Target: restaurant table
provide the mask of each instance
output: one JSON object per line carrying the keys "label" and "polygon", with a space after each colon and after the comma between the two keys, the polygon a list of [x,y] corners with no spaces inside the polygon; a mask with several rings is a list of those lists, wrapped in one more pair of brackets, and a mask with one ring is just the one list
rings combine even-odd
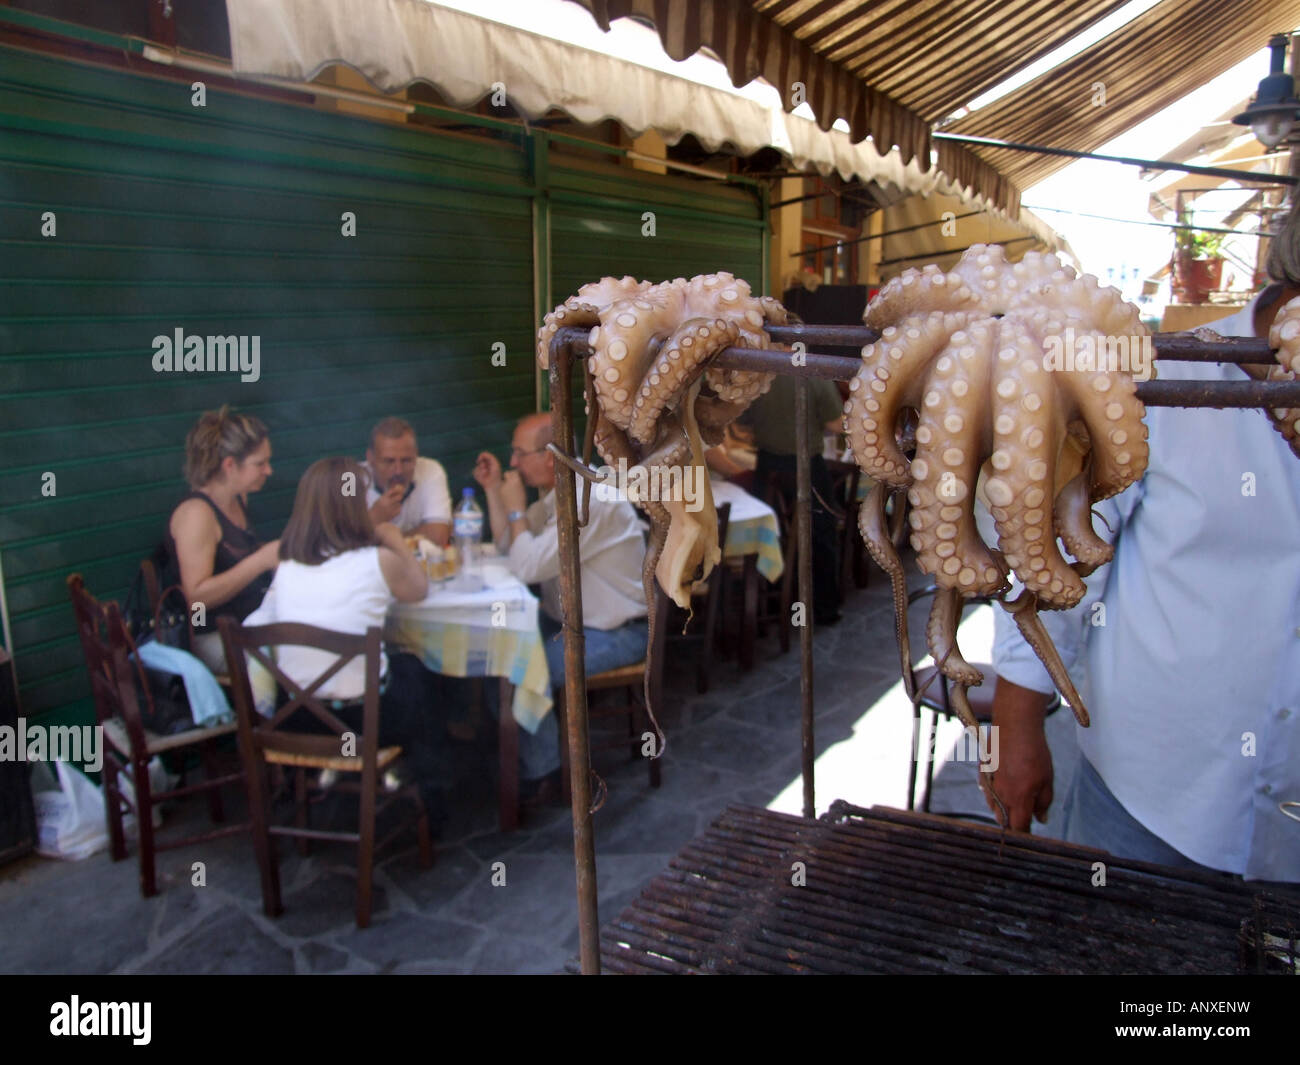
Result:
{"label": "restaurant table", "polygon": [[726,542],[723,548],[724,558],[752,558],[756,571],[773,584],[780,578],[785,568],[776,513],[769,505],[731,482],[714,479],[711,484],[716,508],[730,502],[731,509]]}
{"label": "restaurant table", "polygon": [[396,603],[389,611],[384,632],[386,642],[418,656],[428,670],[458,677],[497,677],[501,679],[501,707],[511,706],[512,714],[499,714],[501,782],[500,822],[502,830],[511,830],[518,824],[518,726],[533,732],[552,708],[551,683],[538,622],[538,600],[502,565],[488,561],[483,566],[486,588],[471,593],[456,589],[451,582],[432,583],[427,597],[418,603]]}
{"label": "restaurant table", "polygon": [[383,636],[390,644],[419,656],[428,670],[458,677],[502,677],[513,685],[512,711],[517,723],[532,732],[551,709],[550,678],[538,624],[538,600],[500,564],[484,565],[488,585],[479,592],[458,591],[451,582],[432,582],[426,599],[416,603],[396,603],[389,611]]}

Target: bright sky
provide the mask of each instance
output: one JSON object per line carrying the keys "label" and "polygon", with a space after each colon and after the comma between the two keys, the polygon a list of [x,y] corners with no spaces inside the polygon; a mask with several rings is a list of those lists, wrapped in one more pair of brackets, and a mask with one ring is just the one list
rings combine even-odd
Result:
{"label": "bright sky", "polygon": [[[1146,208],[1154,183],[1141,180],[1137,167],[1081,159],[1025,192],[1022,202],[1068,239],[1086,271],[1136,297],[1142,280],[1168,261],[1173,247],[1172,230],[1085,217],[1090,214],[1143,222],[1154,221]],[[439,4],[606,53],[726,91],[743,94],[770,106],[780,106],[778,90],[758,80],[737,91],[720,62],[697,55],[677,64],[664,53],[653,30],[629,20],[615,20],[608,35],[601,32],[588,12],[568,0],[436,0]],[[1261,51],[1145,122],[1097,150],[1102,153],[1157,159],[1236,103],[1252,95],[1268,68],[1268,50],[1261,41]],[[972,102],[971,109],[983,106],[1053,67],[1153,6],[1159,0],[1133,0],[1122,9]],[[1210,207],[1232,210],[1241,200],[1230,193],[1215,193],[1198,206],[1195,222],[1210,225],[1219,224]],[[805,103],[794,113],[814,117]]]}

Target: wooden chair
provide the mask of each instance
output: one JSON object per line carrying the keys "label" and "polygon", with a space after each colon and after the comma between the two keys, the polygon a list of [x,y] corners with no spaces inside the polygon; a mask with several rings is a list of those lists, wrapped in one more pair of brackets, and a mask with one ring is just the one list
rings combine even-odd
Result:
{"label": "wooden chair", "polygon": [[[663,697],[663,667],[667,643],[667,626],[659,623],[656,627],[654,646],[648,649],[648,658],[639,663],[589,675],[586,684],[588,695],[602,691],[623,690],[625,697],[624,703],[593,708],[589,705],[589,721],[627,716],[627,738],[591,745],[591,752],[628,746],[632,760],[642,756],[642,732],[653,730],[646,712],[645,697],[646,670],[652,661],[656,667],[650,677],[650,698],[657,717],[662,720],[665,708]],[[561,781],[564,798],[570,797],[570,770],[567,737],[564,688],[561,684],[555,691],[554,711],[557,716],[561,758]],[[661,759],[646,757],[650,786],[657,788],[661,783]],[[666,618],[672,602],[656,584],[658,618]]]}
{"label": "wooden chair", "polygon": [[843,516],[840,520],[841,586],[843,596],[847,599],[850,590],[867,588],[869,583],[869,570],[865,545],[858,527],[858,519],[861,503],[857,496],[862,472],[855,462],[828,462],[831,472],[836,504],[840,507]]}
{"label": "wooden chair", "polygon": [[[923,705],[933,713],[936,727],[940,716],[954,719],[957,715],[950,702],[948,679],[933,665],[912,670],[913,690],[925,692],[913,709],[912,759],[909,769],[908,810],[916,810],[915,789],[921,752],[920,709]],[[995,672],[992,664],[973,662],[969,663],[985,676],[984,683],[969,690],[968,700],[979,725],[992,725]],[[927,751],[925,788],[922,805],[923,811],[929,814],[933,779],[933,760]],[[921,600],[933,598],[937,591],[937,586],[933,584],[908,594],[908,607]],[[1054,693],[1046,712],[1047,716],[1055,713],[1062,704],[1059,694]],[[963,606],[990,605],[993,601],[985,596],[965,600]],[[966,816],[996,824],[996,819],[977,814]]]}
{"label": "wooden chair", "polygon": [[[682,631],[687,615],[674,603],[667,601],[667,611],[660,615],[665,621],[667,644],[674,648],[689,644],[698,644],[697,671],[697,691],[702,694],[708,691],[713,650],[717,637],[717,622],[725,569],[721,560],[712,570],[707,580],[697,583],[692,590],[692,616],[688,624],[694,626],[694,631]],[[717,511],[718,543],[720,547],[725,547],[729,524],[731,503],[724,503]]]}
{"label": "wooden chair", "polygon": [[[372,906],[373,860],[375,851],[392,840],[406,825],[401,825],[376,845],[375,828],[377,814],[401,797],[414,803],[421,867],[428,868],[433,862],[427,815],[417,785],[408,785],[379,799],[380,774],[402,754],[400,746],[378,747],[381,629],[372,626],[362,637],[293,622],[246,628],[229,617],[218,619],[231,675],[241,756],[245,767],[254,842],[262,883],[264,912],[273,918],[282,912],[278,862],[273,836],[292,836],[304,841],[319,839],[351,843],[358,847],[357,927],[369,926]],[[357,831],[348,832],[314,829],[308,826],[306,772],[310,769],[359,774],[359,782],[340,781],[335,788],[360,793],[360,811]],[[354,657],[364,657],[366,681],[360,735],[338,718],[314,692]],[[304,688],[286,676],[264,649],[284,645],[315,648],[338,656],[330,666]],[[296,818],[293,826],[272,824],[266,767],[276,766],[295,771]],[[287,698],[271,718],[263,718],[255,709],[246,654],[265,666]],[[304,733],[283,728],[302,707],[325,727],[326,733]],[[357,754],[343,755],[345,732],[353,737]]]}
{"label": "wooden chair", "polygon": [[[161,737],[144,729],[139,699],[149,700],[147,687],[137,694],[135,663],[130,659],[132,649],[117,603],[100,603],[86,591],[81,574],[72,574],[66,579],[91,684],[97,720],[107,744],[104,760],[104,798],[113,861],[127,857],[122,813],[133,809],[138,824],[141,892],[146,898],[157,894],[155,853],[246,831],[247,821],[199,834],[164,841],[156,840],[152,814],[156,803],[206,791],[212,821],[220,825],[225,819],[220,788],[240,781],[242,772],[220,774],[216,759],[216,742],[235,731],[234,723]],[[185,751],[195,747],[204,767],[205,781],[153,794],[147,766],[155,755]],[[131,775],[135,796],[133,803],[122,791],[118,776],[125,770]]]}

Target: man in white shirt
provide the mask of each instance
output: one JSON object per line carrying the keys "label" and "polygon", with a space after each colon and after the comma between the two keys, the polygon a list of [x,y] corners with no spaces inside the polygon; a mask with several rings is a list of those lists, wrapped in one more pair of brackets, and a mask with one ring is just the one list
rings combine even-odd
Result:
{"label": "man in white shirt", "polygon": [[[1146,477],[1118,496],[1097,505],[1096,532],[1116,544],[1115,559],[1088,578],[1088,594],[1074,611],[1040,613],[1068,668],[1077,662],[1081,694],[1092,712],[1092,728],[1077,730],[1082,760],[1065,807],[1064,838],[1129,858],[1232,872],[1253,879],[1300,881],[1300,825],[1284,816],[1279,802],[1300,799],[1300,463],[1261,410],[1162,408],[1147,409],[1151,453]],[[1043,820],[1052,801],[1052,762],[1043,731],[1043,713],[1053,683],[1005,613],[998,609],[996,622],[994,723],[1000,730],[1000,765],[993,782],[1016,830],[1028,830],[1031,815]],[[1269,273],[1279,281],[1239,313],[1209,326],[1225,336],[1265,336],[1279,307],[1300,294],[1300,224],[1294,210],[1269,256]],[[1236,365],[1161,361],[1160,379],[1246,380]]]}
{"label": "man in white shirt", "polygon": [[404,420],[391,416],[379,422],[372,431],[365,464],[371,478],[365,499],[374,525],[391,522],[406,536],[422,536],[444,548],[449,542],[452,514],[446,473],[436,460],[418,456],[417,440],[413,428]]}
{"label": "man in white shirt", "polygon": [[[479,455],[474,476],[485,491],[493,537],[514,575],[525,583],[542,585],[540,622],[552,685],[564,679],[564,643],[559,636],[562,614],[559,592],[560,565],[555,504],[555,459],[546,449],[552,438],[550,414],[525,416],[517,425],[512,439],[511,470],[503,475],[499,460],[488,451]],[[579,533],[586,671],[588,675],[641,661],[646,655],[648,635],[647,614],[642,578],[646,544],[634,508],[626,501],[609,499],[592,492],[588,523]],[[535,736],[520,733],[521,774],[524,780],[539,780],[559,768],[558,737],[554,715],[547,715]],[[542,498],[527,508],[525,485],[539,489]]]}

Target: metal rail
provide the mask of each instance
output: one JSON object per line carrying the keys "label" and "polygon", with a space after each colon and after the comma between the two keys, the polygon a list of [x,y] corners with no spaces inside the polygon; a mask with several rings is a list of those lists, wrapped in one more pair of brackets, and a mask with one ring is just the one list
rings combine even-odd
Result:
{"label": "metal rail", "polygon": [[[572,397],[572,369],[576,358],[581,369],[590,350],[588,329],[570,327],[559,329],[550,344],[550,383],[555,451],[566,471],[557,473],[556,498],[566,665],[565,691],[579,918],[581,972],[599,974],[600,957],[594,834],[591,810],[589,735],[578,544],[577,475],[597,476],[566,450],[575,439]],[[1300,406],[1300,381],[1154,381],[1138,382],[1136,395],[1148,406],[1271,408]],[[860,357],[800,351],[796,360],[789,351],[728,348],[716,355],[711,365],[725,368],[788,374],[801,378],[851,379],[862,366]],[[1252,338],[1203,339],[1193,333],[1156,334],[1151,338],[1158,361],[1223,362],[1246,366],[1275,363],[1266,341]],[[804,815],[814,817],[814,745],[812,625],[801,627],[801,742]],[[797,485],[795,524],[803,544],[811,543],[811,506],[806,385],[802,379],[796,391]],[[768,333],[777,343],[856,347],[878,340],[879,332],[864,326],[801,325],[769,328]],[[799,551],[799,597],[805,605],[812,601],[811,551]]]}

